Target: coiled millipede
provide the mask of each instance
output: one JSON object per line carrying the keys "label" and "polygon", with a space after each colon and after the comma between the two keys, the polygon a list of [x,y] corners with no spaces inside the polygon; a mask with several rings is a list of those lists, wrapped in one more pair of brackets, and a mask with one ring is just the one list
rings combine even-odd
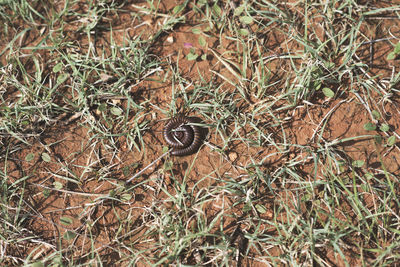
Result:
{"label": "coiled millipede", "polygon": [[178,115],[167,122],[164,127],[163,132],[163,136],[165,140],[172,149],[170,153],[175,156],[184,156],[192,154],[196,152],[199,148],[201,144],[202,139],[201,134],[200,127],[192,124],[196,121],[192,118],[181,115]]}

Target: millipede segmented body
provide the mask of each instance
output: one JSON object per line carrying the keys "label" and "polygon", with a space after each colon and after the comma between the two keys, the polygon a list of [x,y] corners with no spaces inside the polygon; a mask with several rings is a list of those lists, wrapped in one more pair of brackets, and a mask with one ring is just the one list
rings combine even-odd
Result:
{"label": "millipede segmented body", "polygon": [[165,140],[172,149],[171,154],[175,156],[183,156],[192,154],[196,152],[199,148],[201,144],[201,136],[200,127],[191,124],[195,123],[194,119],[180,115],[178,115],[167,122],[164,127],[163,132],[163,136]]}

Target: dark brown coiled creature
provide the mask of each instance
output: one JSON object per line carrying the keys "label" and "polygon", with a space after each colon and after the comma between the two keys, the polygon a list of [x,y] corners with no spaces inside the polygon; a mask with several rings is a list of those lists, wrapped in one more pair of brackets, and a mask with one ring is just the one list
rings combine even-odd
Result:
{"label": "dark brown coiled creature", "polygon": [[201,144],[201,136],[200,127],[191,124],[195,122],[193,118],[186,117],[182,115],[178,115],[168,121],[164,127],[163,132],[163,136],[165,140],[172,149],[171,154],[175,156],[183,156],[192,154],[196,152],[199,148]]}

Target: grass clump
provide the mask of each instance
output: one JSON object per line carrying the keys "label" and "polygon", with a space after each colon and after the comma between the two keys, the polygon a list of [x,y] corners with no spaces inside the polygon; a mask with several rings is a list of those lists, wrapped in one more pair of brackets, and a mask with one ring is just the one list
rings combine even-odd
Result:
{"label": "grass clump", "polygon": [[[389,266],[399,261],[399,146],[397,97],[399,74],[397,63],[399,33],[394,30],[398,17],[398,6],[381,3],[326,1],[279,3],[268,1],[249,1],[242,3],[219,1],[148,1],[141,3],[130,1],[67,1],[63,2],[17,1],[0,1],[0,17],[2,21],[0,48],[0,109],[1,177],[0,262],[4,265],[48,266],[127,265],[199,265],[222,266],[260,265]],[[164,119],[180,113],[199,117],[207,133],[204,144],[195,155],[183,158],[171,157],[161,138]]]}

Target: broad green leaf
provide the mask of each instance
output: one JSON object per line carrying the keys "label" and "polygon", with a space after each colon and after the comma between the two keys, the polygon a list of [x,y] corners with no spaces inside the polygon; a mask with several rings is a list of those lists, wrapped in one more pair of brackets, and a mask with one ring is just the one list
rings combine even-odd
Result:
{"label": "broad green leaf", "polygon": [[199,44],[203,47],[205,47],[207,43],[206,42],[205,38],[203,36],[199,36],[198,40]]}
{"label": "broad green leaf", "polygon": [[65,82],[69,77],[69,74],[67,73],[62,73],[64,74],[60,74],[57,78],[57,84],[61,84]]}
{"label": "broad green leaf", "polygon": [[45,266],[43,262],[39,261],[34,263],[33,263],[27,266],[32,267],[44,267]]}
{"label": "broad green leaf", "polygon": [[132,199],[132,195],[128,193],[123,194],[121,196],[121,200],[124,201],[128,201]]}
{"label": "broad green leaf", "polygon": [[68,226],[72,224],[73,223],[73,219],[69,217],[64,216],[60,218],[60,222],[65,225]]}
{"label": "broad green leaf", "polygon": [[249,16],[243,16],[239,19],[242,23],[247,24],[251,24],[253,22],[253,18]]}
{"label": "broad green leaf", "polygon": [[251,210],[252,209],[251,206],[252,205],[246,204],[244,205],[242,210],[244,211],[242,212],[247,212]]}
{"label": "broad green leaf", "polygon": [[59,190],[63,188],[63,184],[62,183],[58,181],[54,181],[53,183],[53,187],[58,190]]}
{"label": "broad green leaf", "polygon": [[396,53],[394,51],[390,52],[387,56],[387,60],[392,60],[396,58]]}
{"label": "broad green leaf", "polygon": [[189,61],[196,60],[198,56],[197,54],[189,53],[187,56],[187,58]]}
{"label": "broad green leaf", "polygon": [[257,203],[255,207],[258,212],[262,214],[267,212],[267,209],[262,205],[258,204]]}
{"label": "broad green leaf", "polygon": [[332,98],[334,97],[334,93],[330,88],[326,87],[325,87],[321,89],[323,90],[322,91],[326,97]]}
{"label": "broad green leaf", "polygon": [[381,117],[380,113],[376,110],[374,110],[370,113],[372,113],[373,118],[377,120],[381,118]]}
{"label": "broad green leaf", "polygon": [[394,49],[394,53],[396,54],[400,54],[400,42],[398,42],[395,47]]}
{"label": "broad green leaf", "polygon": [[390,128],[389,125],[385,124],[382,124],[379,129],[383,132],[385,132],[389,131]]}
{"label": "broad green leaf", "polygon": [[30,153],[26,155],[25,160],[25,161],[29,162],[33,160],[35,156],[35,154],[34,153]]}
{"label": "broad green leaf", "polygon": [[66,239],[67,240],[71,240],[75,238],[76,236],[76,234],[75,233],[71,231],[66,231],[68,232],[65,232],[63,236],[65,240]]}
{"label": "broad green leaf", "polygon": [[249,35],[249,31],[247,29],[241,28],[243,29],[239,29],[239,33],[241,36],[245,36]]}
{"label": "broad green leaf", "polygon": [[240,6],[236,8],[235,8],[234,12],[234,16],[238,16],[242,14],[244,10],[244,6],[242,6],[244,5]]}
{"label": "broad green leaf", "polygon": [[172,170],[173,164],[173,162],[171,161],[165,161],[164,165],[164,169],[167,171]]}
{"label": "broad green leaf", "polygon": [[131,174],[131,170],[130,166],[124,166],[122,170],[123,170],[124,177],[125,176],[129,176]]}
{"label": "broad green leaf", "polygon": [[215,14],[219,16],[221,16],[222,12],[222,9],[217,5],[217,1],[213,6],[212,8]]}
{"label": "broad green leaf", "polygon": [[197,34],[201,34],[202,32],[200,28],[192,28],[192,33]]}
{"label": "broad green leaf", "polygon": [[110,111],[111,111],[112,114],[118,116],[122,114],[122,113],[121,109],[120,109],[116,107],[112,107]]}
{"label": "broad green leaf", "polygon": [[375,137],[374,135],[374,140],[375,140],[377,144],[382,144],[383,139],[382,136],[378,135],[376,135]]}
{"label": "broad green leaf", "polygon": [[50,196],[51,191],[48,189],[44,189],[42,192],[43,196],[46,198]]}
{"label": "broad green leaf", "polygon": [[162,153],[166,153],[169,149],[167,146],[163,146]]}
{"label": "broad green leaf", "polygon": [[106,110],[107,106],[107,104],[103,103],[101,103],[98,107],[97,109],[102,112]]}
{"label": "broad green leaf", "polygon": [[393,146],[396,142],[396,137],[394,136],[392,136],[388,138],[387,143],[388,146]]}
{"label": "broad green leaf", "polygon": [[368,173],[365,174],[365,178],[369,180],[373,178],[374,177],[373,174],[372,174],[368,172]]}
{"label": "broad green leaf", "polygon": [[116,191],[114,190],[110,190],[109,192],[109,196],[112,197],[114,197],[116,195]]}
{"label": "broad green leaf", "polygon": [[46,162],[50,162],[51,160],[51,158],[49,154],[45,152],[44,151],[41,155],[42,160]]}
{"label": "broad green leaf", "polygon": [[370,122],[367,123],[363,125],[365,126],[363,126],[365,130],[370,131],[376,130],[376,125]]}
{"label": "broad green leaf", "polygon": [[177,14],[183,10],[185,6],[184,4],[180,4],[182,5],[178,5],[173,8],[173,13],[174,15]]}
{"label": "broad green leaf", "polygon": [[357,161],[353,161],[353,164],[352,162],[353,167],[359,168],[363,166],[364,165],[364,161],[362,160],[355,160]]}
{"label": "broad green leaf", "polygon": [[62,62],[60,62],[53,67],[53,72],[55,73],[59,72],[62,68],[63,66]]}

